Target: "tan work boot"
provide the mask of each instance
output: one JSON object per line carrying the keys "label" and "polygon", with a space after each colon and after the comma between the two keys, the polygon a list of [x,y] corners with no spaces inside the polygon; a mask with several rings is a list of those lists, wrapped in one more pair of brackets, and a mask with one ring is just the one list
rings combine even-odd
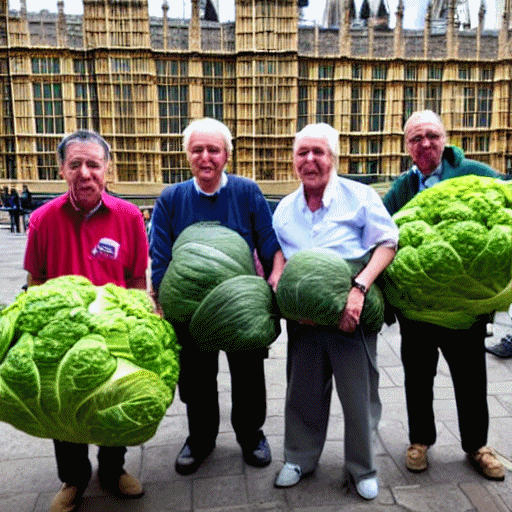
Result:
{"label": "tan work boot", "polygon": [[56,495],[53,500],[50,507],[50,512],[71,512],[75,511],[79,504],[81,500],[82,496],[82,492],[79,492],[77,487],[64,483],[61,489]]}
{"label": "tan work boot", "polygon": [[468,454],[469,461],[472,465],[481,475],[490,480],[496,480],[500,481],[504,480],[505,476],[503,464],[498,459],[493,449],[485,446],[471,454]]}
{"label": "tan work boot", "polygon": [[141,483],[137,478],[127,473],[123,473],[116,482],[100,482],[103,489],[116,497],[123,498],[133,499],[142,497],[145,494]]}
{"label": "tan work boot", "polygon": [[428,468],[428,464],[427,455],[428,445],[421,444],[417,443],[412,443],[408,448],[406,454],[406,460],[405,464],[408,470],[415,472],[419,472],[423,471]]}

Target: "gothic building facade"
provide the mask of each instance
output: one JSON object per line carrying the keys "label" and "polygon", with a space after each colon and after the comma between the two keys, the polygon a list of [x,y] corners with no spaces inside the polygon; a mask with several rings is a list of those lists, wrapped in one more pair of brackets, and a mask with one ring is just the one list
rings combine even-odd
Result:
{"label": "gothic building facade", "polygon": [[[297,186],[291,163],[291,146],[295,132],[310,122],[327,122],[340,131],[340,172],[369,181],[386,180],[401,173],[410,163],[403,144],[403,123],[413,110],[429,108],[439,113],[446,125],[450,142],[463,148],[469,156],[486,162],[502,172],[512,172],[512,65],[509,28],[510,2],[505,0],[498,30],[484,30],[485,5],[481,7],[477,28],[461,25],[457,0],[429,3],[422,30],[403,29],[404,0],[399,1],[394,30],[389,29],[389,10],[384,0],[367,1],[367,9],[357,11],[352,0],[332,2],[331,15],[338,20],[323,27],[300,20],[301,0],[235,0],[236,21],[223,23],[202,19],[208,5],[215,11],[220,2],[193,0],[191,20],[175,18],[165,0],[159,17],[150,17],[146,0],[83,0],[84,15],[66,15],[64,1],[57,1],[57,12],[28,13],[23,0],[19,11],[9,10],[7,0],[0,1],[0,186],[27,183],[34,191],[57,192],[63,190],[54,150],[62,135],[83,127],[99,131],[113,147],[113,163],[109,186],[115,193],[157,195],[165,185],[186,179],[190,174],[181,146],[181,131],[193,119],[208,116],[225,121],[235,137],[231,171],[256,180],[265,193],[280,195]],[[432,10],[441,3],[444,26]]]}

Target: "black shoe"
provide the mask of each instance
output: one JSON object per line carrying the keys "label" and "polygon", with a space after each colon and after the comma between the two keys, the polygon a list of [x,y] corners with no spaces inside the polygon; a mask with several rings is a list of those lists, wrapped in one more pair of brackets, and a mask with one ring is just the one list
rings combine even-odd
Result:
{"label": "black shoe", "polygon": [[213,450],[213,448],[209,450],[193,452],[187,441],[186,441],[176,459],[175,468],[177,473],[181,475],[189,475],[197,471],[197,470]]}
{"label": "black shoe", "polygon": [[267,440],[263,434],[255,446],[247,447],[242,449],[244,461],[248,464],[255,467],[264,467],[270,464],[271,460],[271,454],[270,447]]}
{"label": "black shoe", "polygon": [[503,358],[508,358],[512,357],[512,335],[507,335],[501,339],[500,343],[490,347],[486,347],[486,351],[498,357]]}

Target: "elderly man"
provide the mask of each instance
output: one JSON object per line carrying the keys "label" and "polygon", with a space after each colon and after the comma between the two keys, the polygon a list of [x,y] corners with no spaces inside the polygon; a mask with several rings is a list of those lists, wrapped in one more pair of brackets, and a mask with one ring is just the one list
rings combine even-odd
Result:
{"label": "elderly man", "polygon": [[[148,262],[148,243],[141,211],[134,205],[105,193],[106,175],[110,165],[110,148],[104,139],[94,132],[78,131],[64,138],[58,148],[61,176],[68,184],[68,191],[34,211],[31,218],[24,263],[24,267],[28,272],[28,285],[39,285],[49,279],[72,274],[85,276],[96,285],[111,283],[124,287],[146,289],[146,279],[145,274]],[[91,476],[91,466],[88,456],[88,445],[65,442],[54,440],[59,478],[64,484],[52,502],[50,512],[71,512],[77,509]],[[144,494],[139,480],[123,470],[126,447],[100,447],[98,454],[98,477],[103,488],[115,496],[123,498],[138,498]]]}
{"label": "elderly man", "polygon": [[[486,446],[489,421],[485,351],[485,343],[487,316],[481,318],[468,329],[454,330],[432,324],[407,319],[397,311],[401,335],[401,354],[405,377],[405,388],[409,427],[410,445],[406,453],[406,467],[412,472],[422,472],[428,467],[427,449],[436,442],[436,429],[433,408],[433,389],[440,350],[449,365],[455,392],[462,447],[474,468],[485,477],[492,480],[504,480],[504,468],[492,449]],[[486,165],[466,158],[459,148],[446,145],[446,131],[440,119],[432,110],[413,113],[406,123],[404,129],[405,142],[414,164],[412,168],[395,180],[382,201],[392,215],[417,193],[445,179],[471,174],[493,177],[499,177],[498,173]]]}
{"label": "elderly man", "polygon": [[279,203],[274,214],[274,226],[285,257],[288,259],[298,251],[315,247],[327,248],[336,252],[343,258],[358,263],[359,272],[355,276],[337,327],[311,325],[311,321],[296,322],[288,321],[287,392],[285,410],[285,439],[284,443],[285,463],[275,482],[275,487],[289,487],[298,483],[303,476],[313,472],[317,465],[326,439],[333,376],[342,406],[345,420],[345,454],[346,466],[360,497],[371,500],[379,494],[373,454],[372,435],[380,414],[376,354],[377,334],[359,323],[367,290],[393,259],[398,238],[398,231],[377,194],[371,187],[337,176],[336,172],[339,155],[339,133],[329,125],[321,123],[307,126],[296,135],[293,150],[294,168],[302,183],[299,189],[286,197]]}
{"label": "elderly man", "polygon": [[[150,241],[150,253],[152,261],[152,285],[155,299],[171,258],[173,245],[180,233],[189,225],[202,221],[217,221],[240,234],[245,240],[252,251],[256,250],[269,284],[275,288],[281,274],[284,261],[272,224],[270,209],[257,184],[245,178],[226,173],[225,168],[232,149],[232,138],[229,129],[221,122],[208,118],[192,122],[183,132],[183,144],[194,178],[165,189],[157,200],[153,211]],[[219,409],[217,385],[218,363],[218,352],[201,352],[190,336],[187,323],[173,323],[181,347],[180,360],[181,370],[178,385],[180,397],[187,407],[189,435],[176,460],[175,468],[180,475],[187,475],[195,472],[214,449],[219,429]],[[266,394],[263,362],[268,354],[267,348],[226,353],[231,375],[232,401],[231,421],[246,464],[262,468],[271,462],[270,448],[262,430],[266,415]]]}

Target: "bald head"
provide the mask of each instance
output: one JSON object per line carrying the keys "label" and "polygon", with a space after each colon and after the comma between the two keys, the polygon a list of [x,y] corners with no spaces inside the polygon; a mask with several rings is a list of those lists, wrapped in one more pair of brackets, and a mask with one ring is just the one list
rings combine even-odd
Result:
{"label": "bald head", "polygon": [[412,114],[408,119],[404,126],[404,135],[407,141],[409,130],[413,127],[418,124],[426,123],[430,123],[438,126],[446,137],[445,129],[440,117],[434,112],[430,110],[425,110],[423,111],[417,111]]}

